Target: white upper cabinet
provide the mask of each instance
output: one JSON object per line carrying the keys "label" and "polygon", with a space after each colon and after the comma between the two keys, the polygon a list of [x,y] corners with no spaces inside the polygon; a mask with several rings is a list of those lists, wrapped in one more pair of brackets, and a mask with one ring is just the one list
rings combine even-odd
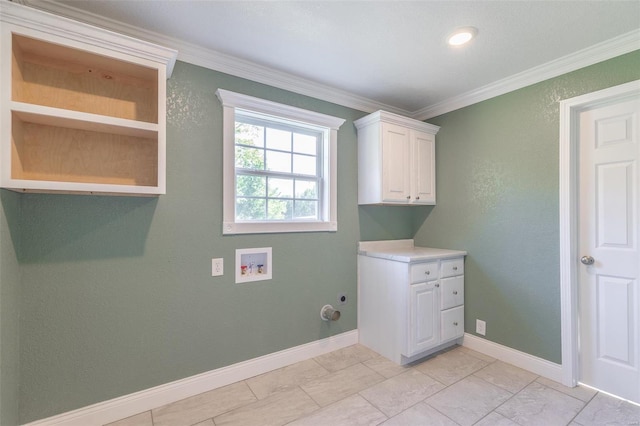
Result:
{"label": "white upper cabinet", "polygon": [[440,127],[383,111],[379,111],[355,121],[358,134],[358,204],[422,205],[432,205],[436,203],[435,179],[435,136]]}
{"label": "white upper cabinet", "polygon": [[177,55],[176,51],[10,2],[0,2],[0,186],[14,191],[29,192],[140,195],[165,194],[166,178],[165,138],[166,126],[166,79],[172,68]]}

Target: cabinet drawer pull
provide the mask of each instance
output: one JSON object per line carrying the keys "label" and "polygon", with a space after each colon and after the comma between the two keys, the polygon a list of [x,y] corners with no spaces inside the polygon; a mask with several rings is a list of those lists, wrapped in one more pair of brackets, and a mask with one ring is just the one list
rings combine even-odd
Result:
{"label": "cabinet drawer pull", "polygon": [[406,197],[408,201],[411,197],[409,196],[408,196]]}
{"label": "cabinet drawer pull", "polygon": [[440,287],[440,285],[441,284],[437,283],[436,282],[435,287]]}
{"label": "cabinet drawer pull", "polygon": [[453,324],[454,326],[458,326],[458,322],[454,322]]}
{"label": "cabinet drawer pull", "polygon": [[457,266],[454,266],[453,269],[455,271],[457,271],[458,267],[457,269]]}
{"label": "cabinet drawer pull", "polygon": [[453,294],[456,295],[459,293],[457,291],[453,291]]}
{"label": "cabinet drawer pull", "polygon": [[418,196],[417,195],[416,200],[419,200],[421,198]]}
{"label": "cabinet drawer pull", "polygon": [[428,271],[425,271],[425,273],[426,275],[430,275],[430,271],[426,270]]}

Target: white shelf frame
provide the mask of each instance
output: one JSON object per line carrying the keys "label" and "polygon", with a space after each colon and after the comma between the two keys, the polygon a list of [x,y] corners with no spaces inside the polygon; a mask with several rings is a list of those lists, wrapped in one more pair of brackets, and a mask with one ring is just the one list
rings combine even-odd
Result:
{"label": "white shelf frame", "polygon": [[[0,155],[2,166],[0,172],[0,186],[14,191],[25,192],[149,196],[156,196],[166,193],[166,80],[171,73],[177,57],[177,51],[32,8],[9,2],[0,2],[0,50],[2,57],[0,64]],[[22,102],[12,99],[12,65],[11,56],[13,35],[38,39],[44,42],[81,50],[118,61],[157,71],[158,109],[157,124]],[[14,179],[11,175],[12,123],[14,118],[28,123],[157,140],[157,180],[153,186],[121,184]]]}

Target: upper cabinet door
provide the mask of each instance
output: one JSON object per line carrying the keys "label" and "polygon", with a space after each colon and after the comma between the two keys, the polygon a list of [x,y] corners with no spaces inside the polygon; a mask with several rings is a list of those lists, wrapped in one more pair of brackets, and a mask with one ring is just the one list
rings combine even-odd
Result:
{"label": "upper cabinet door", "polygon": [[410,131],[406,128],[392,124],[384,123],[382,126],[382,173],[383,191],[382,195],[383,201],[390,202],[407,202],[411,199],[410,186],[410,171],[408,166],[410,158]]}
{"label": "upper cabinet door", "polygon": [[412,162],[414,175],[412,180],[413,188],[411,199],[412,202],[418,204],[435,204],[436,200],[435,169],[435,136],[428,133],[413,131],[413,149]]}

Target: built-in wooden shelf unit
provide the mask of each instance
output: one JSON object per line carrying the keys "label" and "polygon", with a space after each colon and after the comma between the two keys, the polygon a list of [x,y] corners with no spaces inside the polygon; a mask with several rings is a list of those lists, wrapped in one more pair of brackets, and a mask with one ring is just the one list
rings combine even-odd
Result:
{"label": "built-in wooden shelf unit", "polygon": [[[166,184],[165,131],[167,71],[171,69],[177,52],[100,29],[18,5],[3,6],[11,12],[9,16],[24,15],[29,16],[28,25],[16,25],[3,17],[1,54],[2,124],[0,147],[0,186],[22,192],[49,192],[136,195],[164,195]],[[59,34],[50,34],[51,22],[64,31]],[[38,28],[44,18],[41,14],[46,16],[47,33]]]}

